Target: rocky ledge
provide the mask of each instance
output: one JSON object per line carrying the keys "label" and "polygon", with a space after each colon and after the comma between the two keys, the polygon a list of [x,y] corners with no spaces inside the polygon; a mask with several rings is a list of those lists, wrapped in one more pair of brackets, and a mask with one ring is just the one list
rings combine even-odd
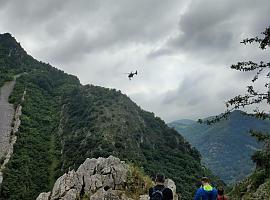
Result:
{"label": "rocky ledge", "polygon": [[[129,165],[125,164],[124,162],[117,158],[111,156],[107,158],[89,159],[88,157],[83,164],[76,171],[74,170],[70,171],[59,178],[58,178],[53,187],[52,191],[45,193],[41,193],[37,198],[37,200],[84,200],[88,199],[93,200],[109,199],[113,200],[121,200],[142,199],[148,199],[148,195],[142,195],[142,191],[147,192],[149,185],[145,184],[147,179],[141,178],[143,181],[138,184],[135,182],[139,182],[138,177],[133,177],[133,182],[129,180],[132,179],[131,175],[132,173]],[[176,189],[174,182],[171,180],[167,180],[169,187],[173,189],[174,193]]]}

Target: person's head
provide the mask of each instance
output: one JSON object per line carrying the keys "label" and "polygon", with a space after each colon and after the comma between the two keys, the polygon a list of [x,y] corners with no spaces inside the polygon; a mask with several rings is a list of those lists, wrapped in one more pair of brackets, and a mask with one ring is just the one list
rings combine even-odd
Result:
{"label": "person's head", "polygon": [[220,196],[224,195],[224,188],[222,187],[218,187],[218,195],[222,195]]}
{"label": "person's head", "polygon": [[210,183],[210,181],[208,177],[202,177],[201,180],[202,185],[205,185]]}
{"label": "person's head", "polygon": [[165,181],[165,176],[162,174],[157,174],[155,180],[156,184],[161,185],[163,185]]}

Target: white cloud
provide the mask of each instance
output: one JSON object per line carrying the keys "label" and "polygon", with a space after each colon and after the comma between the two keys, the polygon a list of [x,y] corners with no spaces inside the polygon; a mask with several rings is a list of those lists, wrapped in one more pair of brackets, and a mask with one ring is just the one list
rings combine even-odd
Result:
{"label": "white cloud", "polygon": [[[22,1],[18,0],[0,2],[0,32],[11,32],[28,52],[34,57],[78,76],[82,82],[116,88],[127,94],[138,104],[143,108],[155,113],[167,121],[180,118],[198,118],[220,113],[224,108],[223,102],[243,90],[250,79],[250,75],[235,72],[229,69],[229,65],[241,60],[252,59],[259,60],[269,57],[269,51],[262,52],[253,47],[244,47],[239,42],[244,38],[259,34],[269,24],[269,10],[270,2],[266,0],[252,1],[254,0],[227,1],[205,0],[206,1],[194,0],[184,1],[140,0],[136,1],[126,0],[113,1],[87,0],[74,1],[68,0],[50,1]],[[132,81],[127,80],[126,73],[137,69],[139,73]]]}

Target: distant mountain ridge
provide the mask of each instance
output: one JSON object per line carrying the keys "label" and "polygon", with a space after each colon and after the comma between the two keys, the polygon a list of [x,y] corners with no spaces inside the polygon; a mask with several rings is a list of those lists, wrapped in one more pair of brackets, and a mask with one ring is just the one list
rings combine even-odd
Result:
{"label": "distant mountain ridge", "polygon": [[205,124],[191,123],[188,125],[179,120],[169,123],[168,125],[175,128],[181,135],[195,147],[199,150],[202,155],[202,160],[214,173],[219,175],[226,183],[230,184],[242,179],[252,172],[252,170],[255,166],[250,157],[257,150],[261,148],[261,144],[258,143],[255,138],[250,136],[249,131],[251,129],[270,132],[270,120],[261,120],[248,115],[241,111],[234,111],[228,118],[227,120],[223,120],[210,126]]}

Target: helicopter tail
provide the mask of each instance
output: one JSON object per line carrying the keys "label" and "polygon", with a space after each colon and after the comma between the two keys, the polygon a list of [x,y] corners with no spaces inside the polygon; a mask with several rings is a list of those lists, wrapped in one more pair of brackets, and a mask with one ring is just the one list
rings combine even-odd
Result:
{"label": "helicopter tail", "polygon": [[137,74],[137,69],[136,72],[134,74],[138,75]]}

